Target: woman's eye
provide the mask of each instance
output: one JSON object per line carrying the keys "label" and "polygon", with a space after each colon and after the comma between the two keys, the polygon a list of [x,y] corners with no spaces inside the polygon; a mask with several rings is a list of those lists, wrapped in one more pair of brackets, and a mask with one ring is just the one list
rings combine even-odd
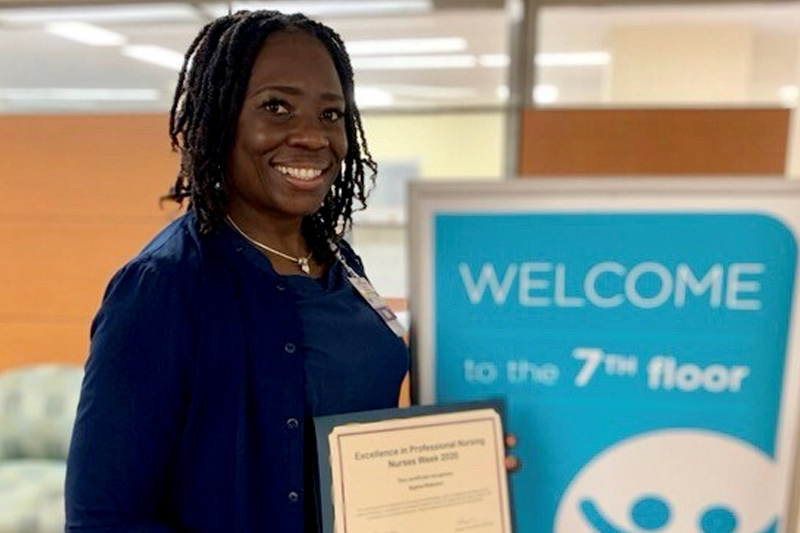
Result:
{"label": "woman's eye", "polygon": [[285,102],[278,100],[268,100],[261,105],[267,111],[274,114],[278,115],[282,115],[290,113],[288,107]]}
{"label": "woman's eye", "polygon": [[344,115],[344,111],[337,109],[331,109],[325,110],[322,114],[322,119],[328,122],[335,122],[341,119]]}

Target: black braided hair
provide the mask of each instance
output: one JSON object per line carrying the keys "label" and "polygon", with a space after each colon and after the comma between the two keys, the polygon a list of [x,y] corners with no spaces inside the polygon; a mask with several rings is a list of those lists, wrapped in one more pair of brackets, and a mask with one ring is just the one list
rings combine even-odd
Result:
{"label": "black braided hair", "polygon": [[[286,15],[275,11],[241,11],[216,19],[202,29],[188,48],[178,80],[170,113],[170,135],[173,149],[181,154],[180,168],[175,183],[164,198],[181,203],[188,198],[188,208],[194,212],[203,234],[208,234],[225,222],[227,199],[224,170],[234,142],[237,125],[252,67],[265,39],[275,32],[297,30],[305,32],[319,40],[329,52],[341,82],[345,99],[345,126],[348,144],[348,150],[339,173],[319,210],[303,219],[302,227],[303,235],[317,262],[328,262],[332,258],[328,240],[338,241],[352,223],[352,211],[363,209],[378,168],[368,149],[359,111],[355,103],[353,69],[342,39],[334,30],[301,14]],[[354,207],[354,200],[360,203]]]}

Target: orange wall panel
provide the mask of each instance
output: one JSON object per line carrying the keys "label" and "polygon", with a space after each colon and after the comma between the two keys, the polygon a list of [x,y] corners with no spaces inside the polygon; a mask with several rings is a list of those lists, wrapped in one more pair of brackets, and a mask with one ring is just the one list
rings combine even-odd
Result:
{"label": "orange wall panel", "polygon": [[0,316],[61,316],[73,318],[85,318],[96,310],[105,287],[98,284],[98,280],[108,280],[115,271],[153,236],[163,224],[156,220],[136,223],[117,223],[112,221],[56,222],[26,219],[22,222],[3,220],[0,224],[0,279],[13,281],[4,285],[0,295]]}
{"label": "orange wall panel", "polygon": [[0,372],[8,368],[38,363],[69,363],[81,365],[85,362],[89,343],[89,321],[82,320],[69,323],[40,321],[35,323],[30,317],[24,321],[10,321],[5,317],[0,316],[0,338],[4,344],[0,366]]}
{"label": "orange wall panel", "polygon": [[71,215],[94,218],[103,215],[113,217],[148,216],[159,213],[158,197],[165,192],[174,179],[178,158],[170,149],[166,118],[159,115],[57,115],[53,116],[0,116],[0,145],[3,155],[0,159],[0,176],[6,193],[0,196],[0,214],[38,216]]}
{"label": "orange wall panel", "polygon": [[528,109],[523,112],[519,163],[520,175],[530,176],[653,175],[785,175],[790,113],[789,109],[612,109]]}
{"label": "orange wall panel", "polygon": [[40,361],[84,362],[88,349],[89,326],[110,276],[179,211],[174,204],[159,205],[159,198],[174,181],[179,159],[170,149],[166,115],[100,115],[0,116],[0,184],[3,192],[0,202],[0,369]]}

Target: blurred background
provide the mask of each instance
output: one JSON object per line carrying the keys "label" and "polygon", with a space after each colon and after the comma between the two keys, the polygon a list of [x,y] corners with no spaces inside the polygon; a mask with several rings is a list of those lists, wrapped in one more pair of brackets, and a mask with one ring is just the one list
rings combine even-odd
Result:
{"label": "blurred background", "polygon": [[381,167],[368,209],[358,213],[349,238],[364,261],[373,285],[402,311],[410,292],[407,190],[413,181],[494,181],[583,176],[687,177],[744,176],[786,181],[800,176],[800,139],[796,109],[800,95],[800,0],[772,2],[563,0],[316,0],[254,3],[38,0],[0,0],[0,533],[63,531],[63,487],[65,458],[89,341],[89,328],[111,275],[181,211],[158,201],[174,181],[179,160],[169,145],[167,124],[174,86],[186,49],[203,24],[230,10],[263,8],[305,13],[334,27],[345,40],[356,71],[357,96],[371,153]]}
{"label": "blurred background", "polygon": [[[265,8],[304,12],[333,26],[345,40],[356,70],[357,93],[371,151],[381,167],[369,209],[358,214],[351,237],[379,293],[402,301],[408,294],[405,188],[411,180],[499,180],[546,175],[754,175],[792,177],[800,173],[794,112],[800,93],[800,1],[759,2],[561,2],[506,0],[370,0],[213,3],[20,1],[0,0],[0,299],[0,368],[47,361],[82,363],[86,356],[89,325],[110,275],[178,211],[157,201],[173,181],[178,162],[168,143],[167,115],[184,51],[203,24],[230,9]],[[637,166],[636,156],[656,165]],[[616,139],[615,148],[596,144]]]}

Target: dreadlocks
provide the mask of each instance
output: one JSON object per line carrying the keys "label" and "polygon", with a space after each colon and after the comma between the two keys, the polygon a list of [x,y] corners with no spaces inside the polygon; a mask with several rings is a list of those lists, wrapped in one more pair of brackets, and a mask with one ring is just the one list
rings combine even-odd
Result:
{"label": "dreadlocks", "polygon": [[190,45],[180,72],[170,113],[170,135],[173,149],[181,154],[180,168],[175,183],[165,198],[181,203],[188,198],[188,206],[196,215],[202,233],[207,234],[223,223],[226,213],[227,194],[223,185],[227,158],[234,141],[238,117],[241,110],[252,67],[265,39],[276,31],[301,30],[318,39],[330,53],[343,89],[345,100],[345,126],[348,148],[342,167],[321,207],[302,221],[303,235],[317,262],[327,262],[331,257],[328,240],[338,241],[352,223],[353,203],[358,200],[357,210],[365,207],[369,187],[373,184],[377,166],[368,149],[359,112],[355,104],[353,70],[341,37],[328,27],[299,14],[287,15],[274,11],[240,11],[220,18],[206,25]]}

